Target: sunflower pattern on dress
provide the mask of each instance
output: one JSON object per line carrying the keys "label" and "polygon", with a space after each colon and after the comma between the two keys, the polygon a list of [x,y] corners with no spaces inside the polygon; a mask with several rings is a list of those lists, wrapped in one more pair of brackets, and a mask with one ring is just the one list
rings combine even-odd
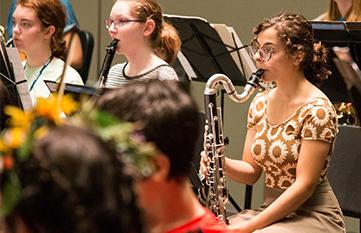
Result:
{"label": "sunflower pattern on dress", "polygon": [[[251,153],[256,162],[263,170],[265,174],[265,186],[272,188],[287,189],[290,185],[294,183],[296,176],[296,168],[302,140],[321,140],[333,144],[337,131],[337,117],[335,109],[329,100],[325,98],[319,97],[312,98],[296,110],[290,118],[278,125],[270,124],[267,119],[266,113],[267,101],[266,102],[267,92],[263,92],[256,95],[250,106],[248,114],[248,122],[247,127],[256,131],[254,141],[251,146]],[[328,158],[321,172],[320,181],[324,180],[333,146],[331,147]]]}

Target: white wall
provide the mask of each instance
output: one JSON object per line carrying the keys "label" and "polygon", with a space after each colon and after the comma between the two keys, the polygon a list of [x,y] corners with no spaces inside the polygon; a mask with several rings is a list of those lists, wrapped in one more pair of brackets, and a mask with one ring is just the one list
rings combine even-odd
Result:
{"label": "white wall", "polygon": [[[325,9],[327,4],[327,0],[310,1],[312,0],[245,0],[183,0],[179,1],[173,0],[159,0],[166,14],[172,14],[198,16],[202,17],[213,23],[223,23],[228,25],[234,27],[242,41],[246,42],[250,41],[252,28],[260,21],[264,18],[285,10],[300,13],[311,19],[315,17]],[[103,22],[109,15],[113,0],[72,0],[73,7],[79,20],[82,29],[92,32],[95,38],[95,48],[90,73],[90,79],[95,80],[104,57],[106,45],[111,41],[105,29]],[[0,0],[0,24],[5,26],[7,13],[10,0]]]}

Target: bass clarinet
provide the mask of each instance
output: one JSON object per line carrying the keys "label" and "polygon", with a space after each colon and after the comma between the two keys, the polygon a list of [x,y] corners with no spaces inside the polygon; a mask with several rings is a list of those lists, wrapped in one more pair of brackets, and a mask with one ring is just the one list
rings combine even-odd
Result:
{"label": "bass clarinet", "polygon": [[200,175],[203,185],[199,191],[199,198],[202,203],[215,214],[218,218],[227,223],[226,208],[226,204],[228,201],[228,194],[226,186],[225,162],[224,149],[225,149],[221,108],[217,108],[216,101],[216,97],[218,85],[222,84],[228,96],[236,103],[244,103],[253,94],[259,83],[264,70],[260,69],[251,75],[244,88],[243,92],[239,95],[237,94],[234,86],[229,78],[222,74],[215,74],[208,79],[204,93],[204,99],[206,119],[204,137],[204,151],[209,159],[209,166],[205,175]]}
{"label": "bass clarinet", "polygon": [[104,58],[100,73],[99,75],[97,87],[100,88],[101,88],[105,87],[106,81],[107,81],[108,75],[114,56],[117,46],[118,41],[117,39],[113,39],[109,44],[106,49],[106,54]]}

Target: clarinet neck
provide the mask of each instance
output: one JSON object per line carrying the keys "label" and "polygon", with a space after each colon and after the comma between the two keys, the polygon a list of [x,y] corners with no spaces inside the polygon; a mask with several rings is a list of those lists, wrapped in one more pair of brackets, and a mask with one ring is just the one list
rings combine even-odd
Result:
{"label": "clarinet neck", "polygon": [[99,75],[98,82],[97,86],[101,88],[105,86],[108,76],[109,71],[112,63],[117,46],[118,41],[119,40],[115,39],[110,42],[106,49],[106,54],[104,58],[100,73]]}
{"label": "clarinet neck", "polygon": [[217,93],[218,85],[221,84],[224,88],[227,94],[234,102],[239,103],[243,103],[249,99],[249,98],[254,92],[256,88],[259,84],[260,79],[264,71],[264,70],[260,69],[253,73],[252,74],[251,76],[248,80],[244,88],[242,93],[238,94],[237,93],[235,88],[233,84],[229,78],[226,75],[222,74],[215,74],[213,75],[208,79],[204,93],[206,95],[214,95]]}

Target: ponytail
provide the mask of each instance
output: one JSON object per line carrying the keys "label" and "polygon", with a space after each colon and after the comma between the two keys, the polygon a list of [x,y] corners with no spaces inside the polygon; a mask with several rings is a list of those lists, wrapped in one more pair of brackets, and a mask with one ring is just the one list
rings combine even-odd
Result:
{"label": "ponytail", "polygon": [[163,21],[161,30],[160,34],[160,38],[158,46],[154,49],[156,54],[168,63],[170,63],[174,62],[180,49],[181,45],[181,40],[176,29],[170,24],[166,22]]}

